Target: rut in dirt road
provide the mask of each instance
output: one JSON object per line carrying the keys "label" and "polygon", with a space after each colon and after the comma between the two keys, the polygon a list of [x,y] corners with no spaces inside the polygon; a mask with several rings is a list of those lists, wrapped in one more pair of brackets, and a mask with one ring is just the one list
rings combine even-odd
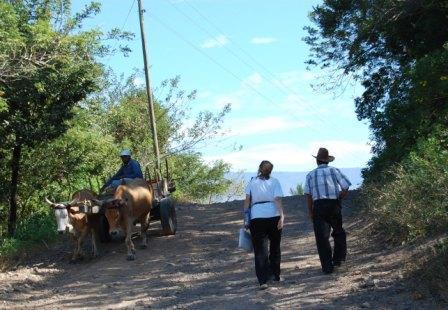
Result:
{"label": "rut in dirt road", "polygon": [[332,276],[325,275],[321,272],[311,224],[306,215],[303,197],[286,197],[284,201],[286,218],[282,244],[282,275],[286,281],[274,285],[265,291],[259,291],[253,265],[253,255],[237,248],[238,229],[242,226],[242,202],[223,203],[206,206],[180,206],[177,210],[179,227],[176,236],[161,236],[159,223],[152,223],[148,249],[142,250],[137,249],[136,260],[130,262],[125,259],[125,247],[123,243],[102,244],[100,258],[87,260],[73,265],[68,264],[65,255],[63,260],[55,260],[58,256],[56,249],[44,254],[51,261],[47,263],[33,263],[1,275],[0,294],[0,308],[36,307],[55,308],[67,307],[76,308],[161,308],[222,309],[306,308],[317,309],[345,308],[354,309],[363,308],[424,309],[437,308],[437,304],[430,298],[413,298],[413,291],[400,272],[401,262],[392,251],[382,250],[366,244],[353,201],[347,200],[343,209],[345,225],[348,235],[348,262]]}

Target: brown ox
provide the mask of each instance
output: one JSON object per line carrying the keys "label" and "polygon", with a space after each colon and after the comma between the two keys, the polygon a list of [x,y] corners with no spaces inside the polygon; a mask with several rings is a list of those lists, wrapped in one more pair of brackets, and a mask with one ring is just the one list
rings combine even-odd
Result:
{"label": "brown ox", "polygon": [[105,214],[110,226],[109,231],[112,237],[116,236],[125,235],[125,241],[127,248],[127,260],[135,260],[135,249],[132,240],[132,229],[135,223],[139,222],[141,225],[142,248],[147,248],[147,230],[149,226],[149,222],[150,212],[154,196],[151,186],[144,179],[133,179],[124,184],[117,187],[113,199],[102,202],[101,205],[105,210]]}
{"label": "brown ox", "polygon": [[86,236],[91,232],[92,242],[92,256],[98,257],[97,238],[100,222],[100,214],[86,214],[80,212],[80,207],[84,204],[90,203],[91,200],[96,199],[96,194],[88,189],[83,189],[76,192],[72,195],[72,201],[68,203],[54,203],[46,198],[46,201],[54,211],[57,223],[59,233],[62,234],[66,232],[71,234],[75,243],[75,247],[73,255],[71,259],[72,262],[83,258],[82,248],[82,244]]}

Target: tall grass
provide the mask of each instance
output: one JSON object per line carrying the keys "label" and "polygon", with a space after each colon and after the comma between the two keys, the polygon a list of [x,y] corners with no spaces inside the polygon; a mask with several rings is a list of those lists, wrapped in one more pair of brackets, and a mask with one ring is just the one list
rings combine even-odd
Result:
{"label": "tall grass", "polygon": [[415,240],[421,237],[436,235],[447,231],[448,227],[448,150],[440,143],[440,139],[432,138],[422,143],[401,163],[388,172],[384,182],[367,184],[362,191],[362,197],[368,206],[377,228],[396,241],[408,241]]}
{"label": "tall grass", "polygon": [[384,174],[384,181],[375,183],[371,182],[364,186],[361,196],[363,201],[367,204],[369,214],[373,220],[375,228],[393,242],[417,242],[425,237],[441,237],[436,246],[428,246],[425,251],[413,259],[413,267],[410,271],[412,277],[416,278],[418,283],[426,283],[430,293],[448,302],[448,294],[446,289],[448,282],[448,217],[448,130],[443,130],[442,132],[429,139],[419,143],[404,161]]}

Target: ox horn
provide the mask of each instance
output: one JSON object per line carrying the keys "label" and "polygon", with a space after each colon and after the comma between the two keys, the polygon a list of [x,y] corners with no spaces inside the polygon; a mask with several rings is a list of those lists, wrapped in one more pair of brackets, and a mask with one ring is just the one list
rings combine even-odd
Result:
{"label": "ox horn", "polygon": [[54,203],[50,201],[46,196],[45,198],[45,202],[51,206],[55,204]]}

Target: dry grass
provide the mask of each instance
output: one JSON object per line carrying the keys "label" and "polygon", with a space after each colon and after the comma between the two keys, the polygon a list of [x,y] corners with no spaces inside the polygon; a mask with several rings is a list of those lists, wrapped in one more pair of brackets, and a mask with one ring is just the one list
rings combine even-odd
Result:
{"label": "dry grass", "polygon": [[430,294],[448,303],[448,276],[448,243],[447,238],[448,216],[448,174],[434,161],[419,159],[411,168],[398,166],[391,173],[391,180],[380,185],[376,184],[366,184],[361,194],[362,200],[366,207],[366,217],[371,219],[372,225],[371,233],[376,234],[381,242],[393,245],[401,245],[413,249],[412,255],[406,259],[406,273],[417,285],[424,296]]}

